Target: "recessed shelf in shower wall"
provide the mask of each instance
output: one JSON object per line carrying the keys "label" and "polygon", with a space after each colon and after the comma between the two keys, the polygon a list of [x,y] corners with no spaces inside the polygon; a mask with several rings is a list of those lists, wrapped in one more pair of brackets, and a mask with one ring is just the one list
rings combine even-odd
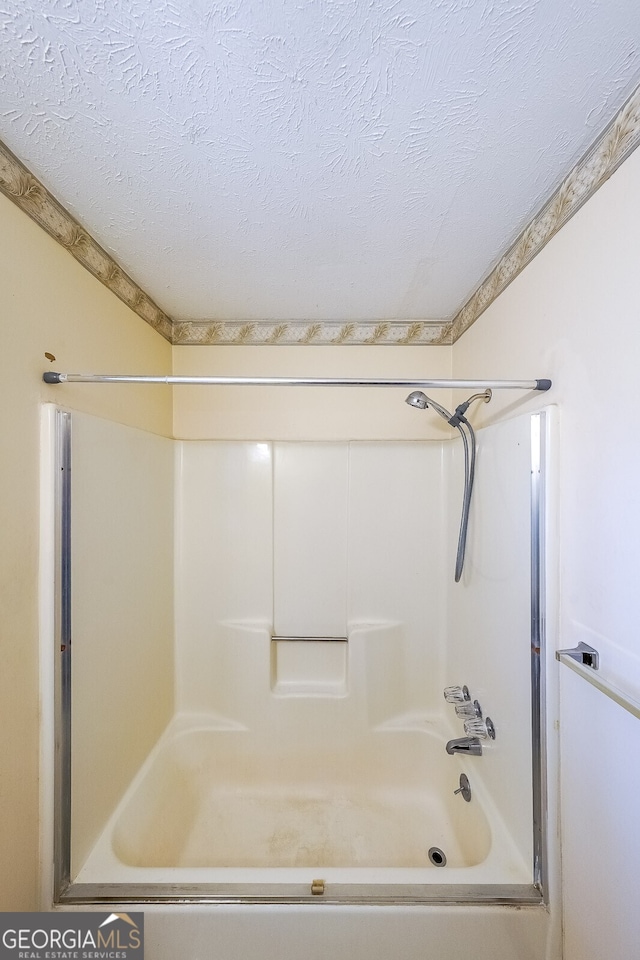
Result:
{"label": "recessed shelf in shower wall", "polygon": [[348,645],[346,637],[273,637],[271,644],[271,690],[274,695],[280,697],[345,697],[347,693],[347,667]]}

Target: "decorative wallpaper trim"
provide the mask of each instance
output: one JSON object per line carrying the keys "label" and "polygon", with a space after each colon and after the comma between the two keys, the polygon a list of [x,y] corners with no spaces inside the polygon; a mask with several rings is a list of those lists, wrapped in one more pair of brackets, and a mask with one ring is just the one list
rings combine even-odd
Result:
{"label": "decorative wallpaper trim", "polygon": [[167,340],[172,340],[172,321],[91,236],[4,144],[0,141],[0,190],[51,236],[71,253],[78,262]]}
{"label": "decorative wallpaper trim", "polygon": [[438,345],[450,343],[450,321],[364,321],[358,322],[336,321],[301,321],[174,321],[173,343],[183,345],[311,345],[319,346],[336,345]]}
{"label": "decorative wallpaper trim", "polygon": [[634,92],[602,135],[570,172],[560,186],[531,221],[454,318],[451,324],[451,343],[455,342],[474,322],[562,227],[599,188],[640,143],[640,86]]}
{"label": "decorative wallpaper trim", "polygon": [[452,320],[318,321],[303,320],[287,321],[175,321],[161,310],[4,144],[0,141],[0,190],[73,255],[76,260],[167,340],[175,345],[448,345],[460,337],[608,178],[640,143],[640,90],[639,86],[602,135],[577,164]]}

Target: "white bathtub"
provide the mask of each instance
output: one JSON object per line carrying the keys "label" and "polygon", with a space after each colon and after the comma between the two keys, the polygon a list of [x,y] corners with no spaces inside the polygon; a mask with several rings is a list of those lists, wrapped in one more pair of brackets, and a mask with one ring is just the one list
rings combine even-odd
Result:
{"label": "white bathtub", "polygon": [[[382,727],[346,737],[328,736],[326,729],[300,737],[300,728],[268,736],[241,728],[221,729],[214,718],[184,715],[174,718],[121,801],[85,863],[76,870],[75,890],[94,885],[122,898],[127,888],[139,898],[177,895],[229,897],[307,898],[313,881],[323,881],[325,898],[407,897],[420,900],[445,884],[451,898],[473,887],[479,899],[491,899],[491,887],[531,885],[531,871],[509,837],[481,783],[477,765],[483,758],[465,758],[464,766],[473,787],[471,803],[454,794],[463,766],[458,757],[445,754],[445,734],[426,719],[414,725]],[[446,864],[438,868],[429,858],[432,847],[444,853]]]}

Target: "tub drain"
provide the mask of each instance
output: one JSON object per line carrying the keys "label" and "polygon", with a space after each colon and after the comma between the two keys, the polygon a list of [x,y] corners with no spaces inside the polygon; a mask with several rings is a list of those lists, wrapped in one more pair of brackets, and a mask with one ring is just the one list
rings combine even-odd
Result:
{"label": "tub drain", "polygon": [[444,867],[447,861],[446,857],[444,853],[441,849],[436,847],[431,847],[428,852],[428,856],[432,864],[437,867]]}

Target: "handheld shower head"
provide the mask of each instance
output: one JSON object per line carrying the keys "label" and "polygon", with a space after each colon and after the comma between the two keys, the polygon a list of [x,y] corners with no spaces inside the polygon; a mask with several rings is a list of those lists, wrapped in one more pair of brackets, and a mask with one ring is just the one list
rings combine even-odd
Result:
{"label": "handheld shower head", "polygon": [[442,418],[448,422],[452,419],[452,414],[434,400],[428,397],[421,391],[414,391],[406,398],[405,402],[414,407],[423,410],[429,407],[433,408]]}
{"label": "handheld shower head", "polygon": [[428,405],[428,399],[422,391],[414,391],[409,394],[405,401],[408,404],[418,409],[426,409]]}

